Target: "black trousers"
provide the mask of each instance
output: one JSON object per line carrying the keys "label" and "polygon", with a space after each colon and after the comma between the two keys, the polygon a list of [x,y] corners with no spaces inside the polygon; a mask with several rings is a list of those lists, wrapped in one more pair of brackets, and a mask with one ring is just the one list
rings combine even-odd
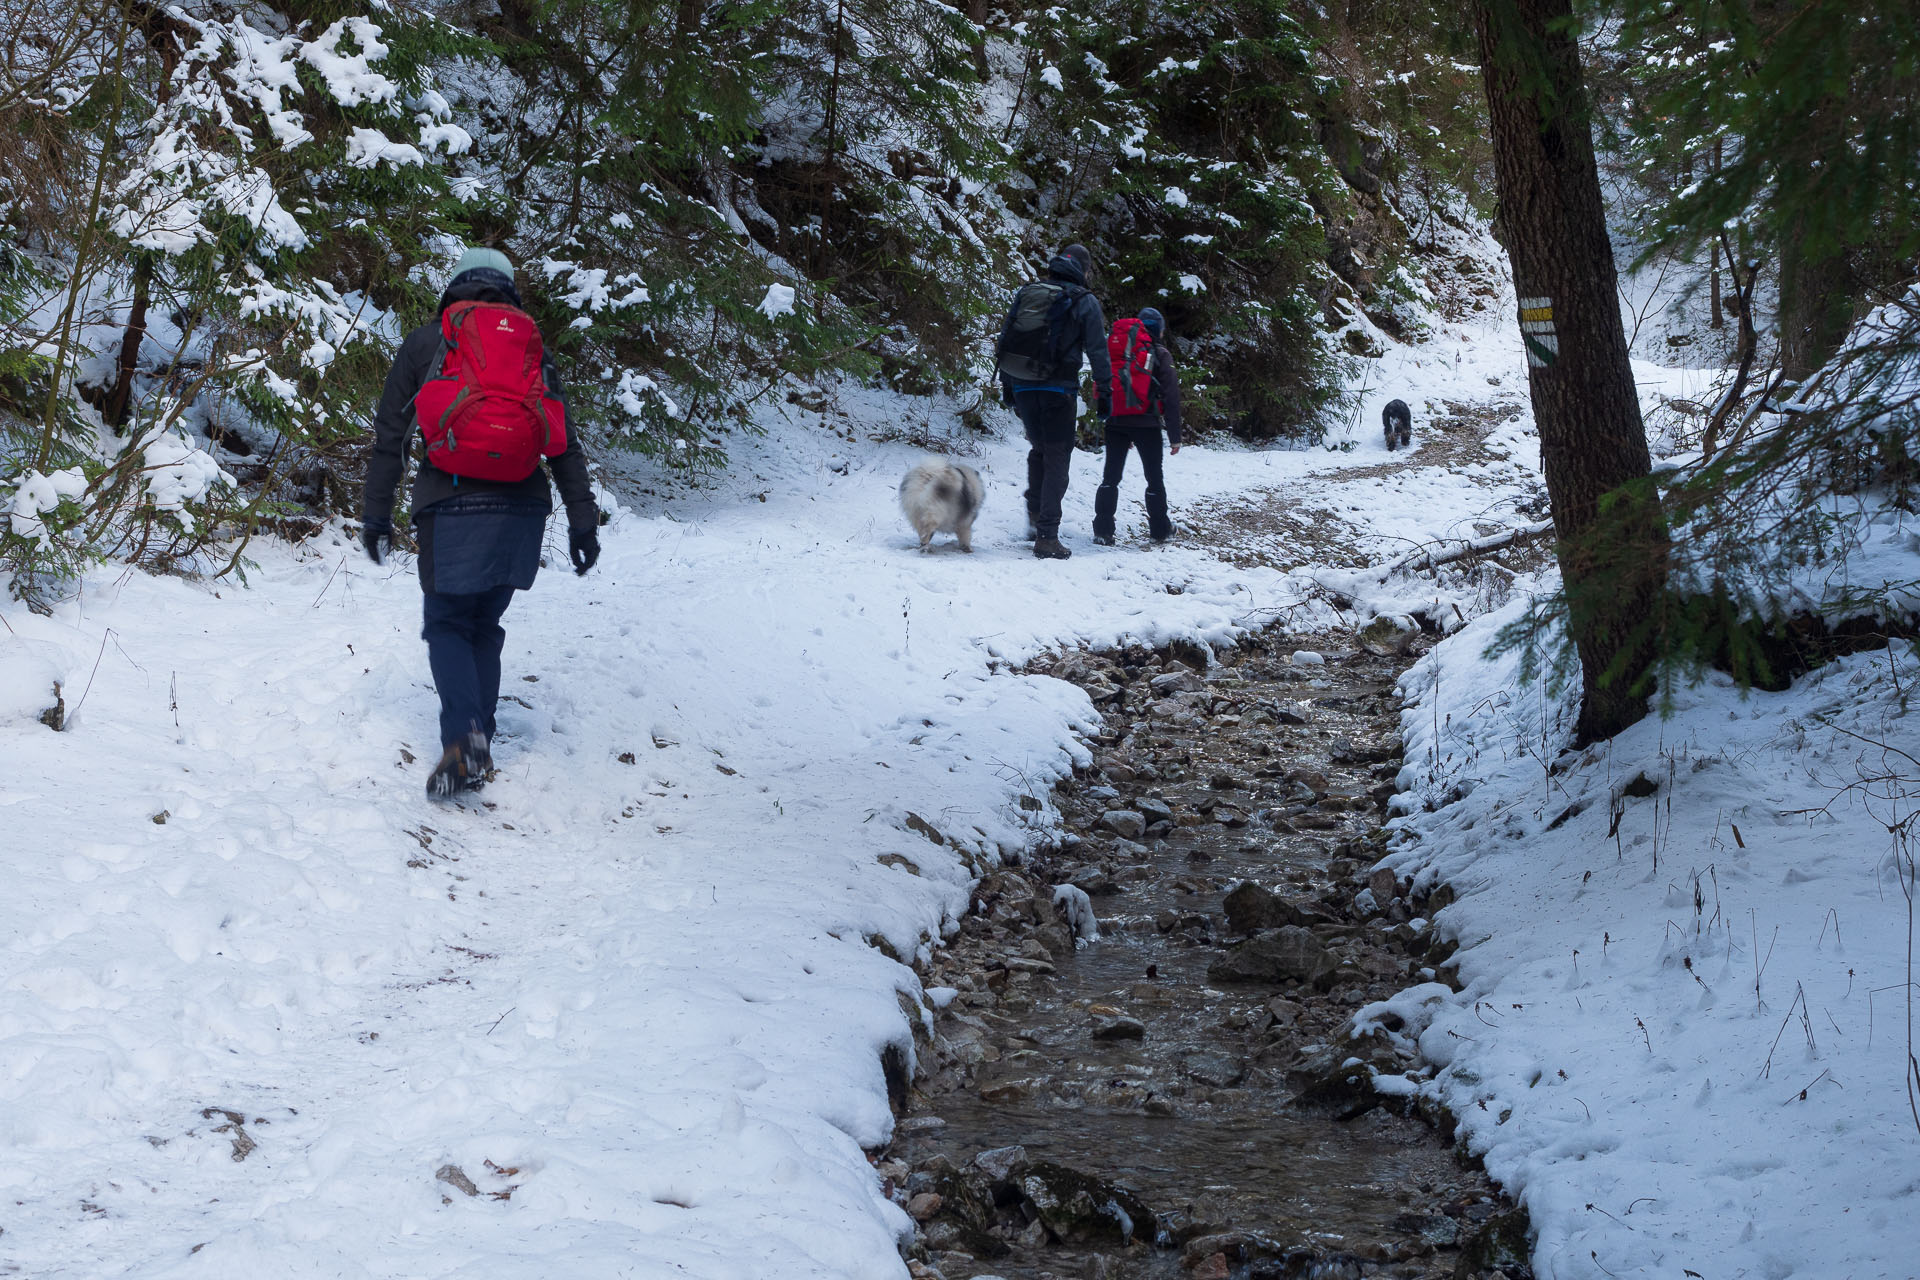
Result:
{"label": "black trousers", "polygon": [[501,679],[501,657],[505,634],[499,623],[515,592],[513,586],[498,586],[482,592],[470,594],[425,593],[423,636],[428,645],[430,667],[441,703],[440,725],[442,747],[464,739],[469,731],[477,728],[491,740],[495,731],[495,713]]}
{"label": "black trousers", "polygon": [[1163,471],[1163,433],[1160,424],[1150,418],[1139,418],[1140,426],[1125,418],[1112,418],[1105,431],[1106,450],[1103,477],[1095,496],[1094,531],[1097,537],[1115,537],[1118,488],[1124,474],[1129,450],[1138,450],[1146,480],[1145,501],[1151,537],[1159,541],[1169,537],[1172,531]]}
{"label": "black trousers", "polygon": [[1057,538],[1062,517],[1062,502],[1067,489],[1080,400],[1077,394],[1049,391],[1021,391],[1014,396],[1016,413],[1021,418],[1030,447],[1027,461],[1028,481],[1025,498],[1029,518],[1039,538]]}

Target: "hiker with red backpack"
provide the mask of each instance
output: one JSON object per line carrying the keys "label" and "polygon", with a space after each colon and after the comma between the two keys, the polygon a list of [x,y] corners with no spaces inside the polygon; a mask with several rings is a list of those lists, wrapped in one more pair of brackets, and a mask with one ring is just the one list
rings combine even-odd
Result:
{"label": "hiker with red backpack", "polygon": [[1163,341],[1165,325],[1161,312],[1149,306],[1135,318],[1116,320],[1107,340],[1112,371],[1111,414],[1105,421],[1106,456],[1103,477],[1095,496],[1094,541],[1101,546],[1114,545],[1119,486],[1130,450],[1138,450],[1146,480],[1145,502],[1151,539],[1158,544],[1172,536],[1161,454],[1163,427],[1171,455],[1180,451],[1182,430],[1178,380],[1170,351]]}
{"label": "hiker with red backpack", "polygon": [[428,796],[440,799],[481,786],[489,775],[505,633],[498,624],[515,591],[530,589],[538,569],[546,519],[553,508],[549,473],[567,512],[570,554],[576,573],[584,575],[598,559],[598,513],[578,439],[569,429],[564,392],[536,325],[522,308],[509,259],[497,250],[473,247],[462,254],[440,302],[439,319],[409,332],[396,355],[375,414],[375,435],[363,497],[361,539],[369,557],[380,565],[391,548],[393,500],[416,428],[426,446],[411,492],[429,662],[440,701],[441,757],[427,783]]}
{"label": "hiker with red backpack", "polygon": [[1046,279],[1027,284],[1014,295],[996,347],[996,362],[1005,402],[1015,408],[1029,442],[1026,502],[1036,558],[1066,560],[1072,553],[1058,538],[1080,408],[1082,358],[1092,363],[1101,418],[1108,414],[1107,391],[1110,380],[1104,316],[1088,285],[1093,263],[1089,251],[1078,244],[1067,246],[1049,262]]}

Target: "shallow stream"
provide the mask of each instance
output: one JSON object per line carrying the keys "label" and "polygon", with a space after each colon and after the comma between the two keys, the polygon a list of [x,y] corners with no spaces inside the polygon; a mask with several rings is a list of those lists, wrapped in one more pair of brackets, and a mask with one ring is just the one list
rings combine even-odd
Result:
{"label": "shallow stream", "polygon": [[[1395,681],[1410,659],[1403,649],[1271,632],[1211,663],[1196,651],[1068,655],[1049,670],[1086,687],[1108,719],[1091,769],[1053,792],[1068,834],[1046,857],[986,876],[960,933],[935,955],[925,981],[958,990],[941,1017],[882,1171],[922,1228],[909,1262],[920,1277],[1191,1277],[1195,1280],[1525,1275],[1498,1247],[1516,1225],[1488,1182],[1415,1110],[1389,1108],[1349,1069],[1345,1028],[1355,1008],[1432,977],[1446,955],[1398,884],[1368,875],[1398,760]],[[1051,886],[1073,883],[1088,895],[1102,936],[1076,950]]]}

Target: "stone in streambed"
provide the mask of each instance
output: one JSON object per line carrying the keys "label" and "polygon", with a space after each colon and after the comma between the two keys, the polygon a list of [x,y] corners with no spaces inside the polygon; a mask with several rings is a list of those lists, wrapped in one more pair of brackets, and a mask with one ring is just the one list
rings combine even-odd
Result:
{"label": "stone in streambed", "polygon": [[1013,1145],[980,1151],[973,1159],[972,1166],[996,1182],[1004,1182],[1028,1165],[1028,1155],[1024,1146]]}
{"label": "stone in streambed", "polygon": [[1061,1165],[1044,1162],[1033,1164],[1017,1183],[1028,1213],[1045,1227],[1050,1237],[1066,1244],[1115,1244],[1123,1247],[1135,1240],[1150,1241],[1155,1237],[1155,1214],[1128,1189]]}
{"label": "stone in streambed", "polygon": [[1173,821],[1174,815],[1172,808],[1166,801],[1153,797],[1142,796],[1135,799],[1134,808],[1142,815],[1149,825]]}
{"label": "stone in streambed", "polygon": [[1329,985],[1337,968],[1337,960],[1307,928],[1289,925],[1258,936],[1236,945],[1209,966],[1208,979],[1219,982],[1255,982],[1280,983],[1292,980],[1310,983],[1324,990]]}
{"label": "stone in streambed", "polygon": [[1284,898],[1256,883],[1248,881],[1237,886],[1226,895],[1222,903],[1230,933],[1247,934],[1288,925],[1308,926],[1335,923],[1337,917],[1309,899]]}
{"label": "stone in streambed", "polygon": [[1181,1068],[1184,1074],[1197,1081],[1215,1088],[1230,1088],[1242,1082],[1247,1074],[1246,1065],[1237,1058],[1227,1054],[1208,1051],[1187,1054],[1181,1061]]}
{"label": "stone in streambed", "polygon": [[1237,886],[1226,895],[1222,904],[1230,932],[1237,934],[1246,934],[1279,925],[1282,921],[1279,916],[1277,896],[1258,884],[1248,881]]}
{"label": "stone in streambed", "polygon": [[1072,868],[1065,881],[1089,896],[1103,896],[1117,892],[1118,887],[1106,869],[1097,865],[1090,864]]}
{"label": "stone in streambed", "polygon": [[1137,1019],[1123,1016],[1096,1018],[1091,1033],[1093,1039],[1110,1041],[1123,1040],[1140,1040],[1145,1038],[1146,1030],[1145,1024]]}
{"label": "stone in streambed", "polygon": [[924,1235],[930,1246],[943,1249],[960,1248],[977,1256],[1000,1257],[1011,1251],[994,1233],[995,1209],[993,1192],[986,1179],[976,1172],[948,1170],[937,1175],[934,1193],[941,1203]]}
{"label": "stone in streambed", "polygon": [[1099,820],[1099,825],[1125,839],[1138,839],[1144,834],[1148,824],[1146,818],[1137,810],[1116,809],[1103,812]]}
{"label": "stone in streambed", "polygon": [[1205,682],[1194,672],[1183,669],[1178,669],[1150,678],[1149,685],[1153,692],[1162,696],[1184,693],[1194,693],[1205,689]]}

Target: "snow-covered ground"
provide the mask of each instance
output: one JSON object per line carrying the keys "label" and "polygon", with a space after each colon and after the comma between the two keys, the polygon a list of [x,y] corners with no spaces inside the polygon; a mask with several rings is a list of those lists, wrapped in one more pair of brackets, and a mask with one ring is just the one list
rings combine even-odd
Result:
{"label": "snow-covered ground", "polygon": [[1450,638],[1404,677],[1406,762],[1396,851],[1385,862],[1422,886],[1447,881],[1461,894],[1434,922],[1459,945],[1460,994],[1432,985],[1393,1002],[1438,1072],[1421,1085],[1460,1116],[1462,1138],[1533,1216],[1536,1274],[1566,1280],[1626,1277],[1908,1278],[1920,1274],[1920,1116],[1914,1021],[1915,815],[1920,813],[1920,732],[1907,715],[1920,664],[1909,642],[1835,661],[1781,693],[1743,693],[1719,673],[1675,694],[1672,719],[1652,717],[1607,743],[1568,755],[1573,704],[1519,680],[1520,653],[1489,662],[1483,651],[1524,606],[1518,601]]}
{"label": "snow-covered ground", "polygon": [[[11,891],[0,904],[0,1271],[40,1277],[898,1277],[904,1216],[882,1197],[865,1155],[891,1127],[882,1062],[925,1003],[906,958],[965,908],[970,864],[1026,847],[1050,816],[1019,806],[1075,762],[1092,709],[1077,688],[1010,668],[1051,646],[1187,637],[1218,641],[1289,611],[1302,627],[1333,622],[1315,572],[1232,566],[1194,546],[1144,547],[1137,470],[1123,490],[1121,547],[1093,548],[1087,535],[1098,463],[1080,454],[1068,506],[1069,563],[1036,562],[1020,540],[1023,449],[1001,437],[972,456],[990,490],[974,553],[916,554],[893,489],[917,450],[870,437],[913,430],[925,406],[855,392],[741,447],[729,477],[697,495],[647,496],[645,476],[612,474],[602,564],[583,580],[554,567],[509,613],[499,781],[463,807],[423,800],[435,716],[411,571],[369,566],[349,536],[261,548],[247,587],[101,571],[50,618],[0,607],[0,812]],[[1534,1211],[1545,1276],[1905,1275],[1914,1234],[1893,1206],[1916,1189],[1898,1069],[1905,1032],[1891,943],[1906,917],[1884,833],[1855,808],[1810,818],[1846,762],[1815,709],[1866,736],[1900,732],[1894,713],[1920,662],[1869,654],[1777,699],[1712,688],[1551,779],[1528,751],[1557,745],[1506,668],[1478,663],[1482,620],[1410,675],[1410,769],[1441,733],[1447,787],[1468,768],[1487,780],[1461,804],[1409,817],[1401,863],[1445,870],[1464,893],[1440,923],[1464,936],[1469,997],[1445,1002],[1426,1037],[1473,1143]],[[1492,317],[1376,365],[1351,452],[1187,448],[1167,465],[1175,512],[1281,494],[1371,559],[1510,519],[1539,483],[1520,358],[1511,330]],[[1430,426],[1450,401],[1500,416],[1493,449],[1470,466]],[[1415,454],[1388,456],[1376,431],[1378,403],[1397,394],[1415,407]],[[1662,784],[1605,839],[1611,792],[1642,767]],[[69,726],[57,735],[33,719],[53,678],[63,682]],[[1753,937],[1762,943],[1759,1013],[1746,975]],[[1589,806],[1551,833],[1541,829],[1583,796]]]}
{"label": "snow-covered ground", "polygon": [[[1085,755],[1073,736],[1092,709],[1074,686],[1005,669],[1053,644],[1228,637],[1299,595],[1277,571],[1234,569],[1193,548],[1145,549],[1134,476],[1115,550],[1088,540],[1095,461],[1081,455],[1069,510],[1070,563],[1037,562],[1019,540],[1023,449],[995,440],[976,459],[991,489],[973,554],[917,554],[893,492],[916,449],[863,442],[874,427],[899,427],[902,401],[851,395],[852,444],[810,421],[774,430],[715,491],[624,509],[604,532],[605,558],[585,580],[553,568],[509,612],[499,781],[462,808],[424,800],[435,712],[409,568],[375,569],[344,534],[290,549],[259,544],[248,587],[103,571],[49,618],[7,605],[0,640],[0,813],[7,823],[0,979],[0,1271],[42,1277],[518,1276],[897,1277],[904,1215],[883,1199],[864,1153],[890,1132],[882,1049],[911,1046],[907,1018],[923,999],[914,975],[865,939],[908,957],[967,904],[968,859],[1024,848],[1037,818],[1017,805]],[[1368,451],[1257,454],[1192,447],[1170,462],[1175,502],[1374,460]],[[35,719],[51,680],[63,682],[68,728],[56,734]],[[907,826],[911,812],[946,836],[944,848]]]}

